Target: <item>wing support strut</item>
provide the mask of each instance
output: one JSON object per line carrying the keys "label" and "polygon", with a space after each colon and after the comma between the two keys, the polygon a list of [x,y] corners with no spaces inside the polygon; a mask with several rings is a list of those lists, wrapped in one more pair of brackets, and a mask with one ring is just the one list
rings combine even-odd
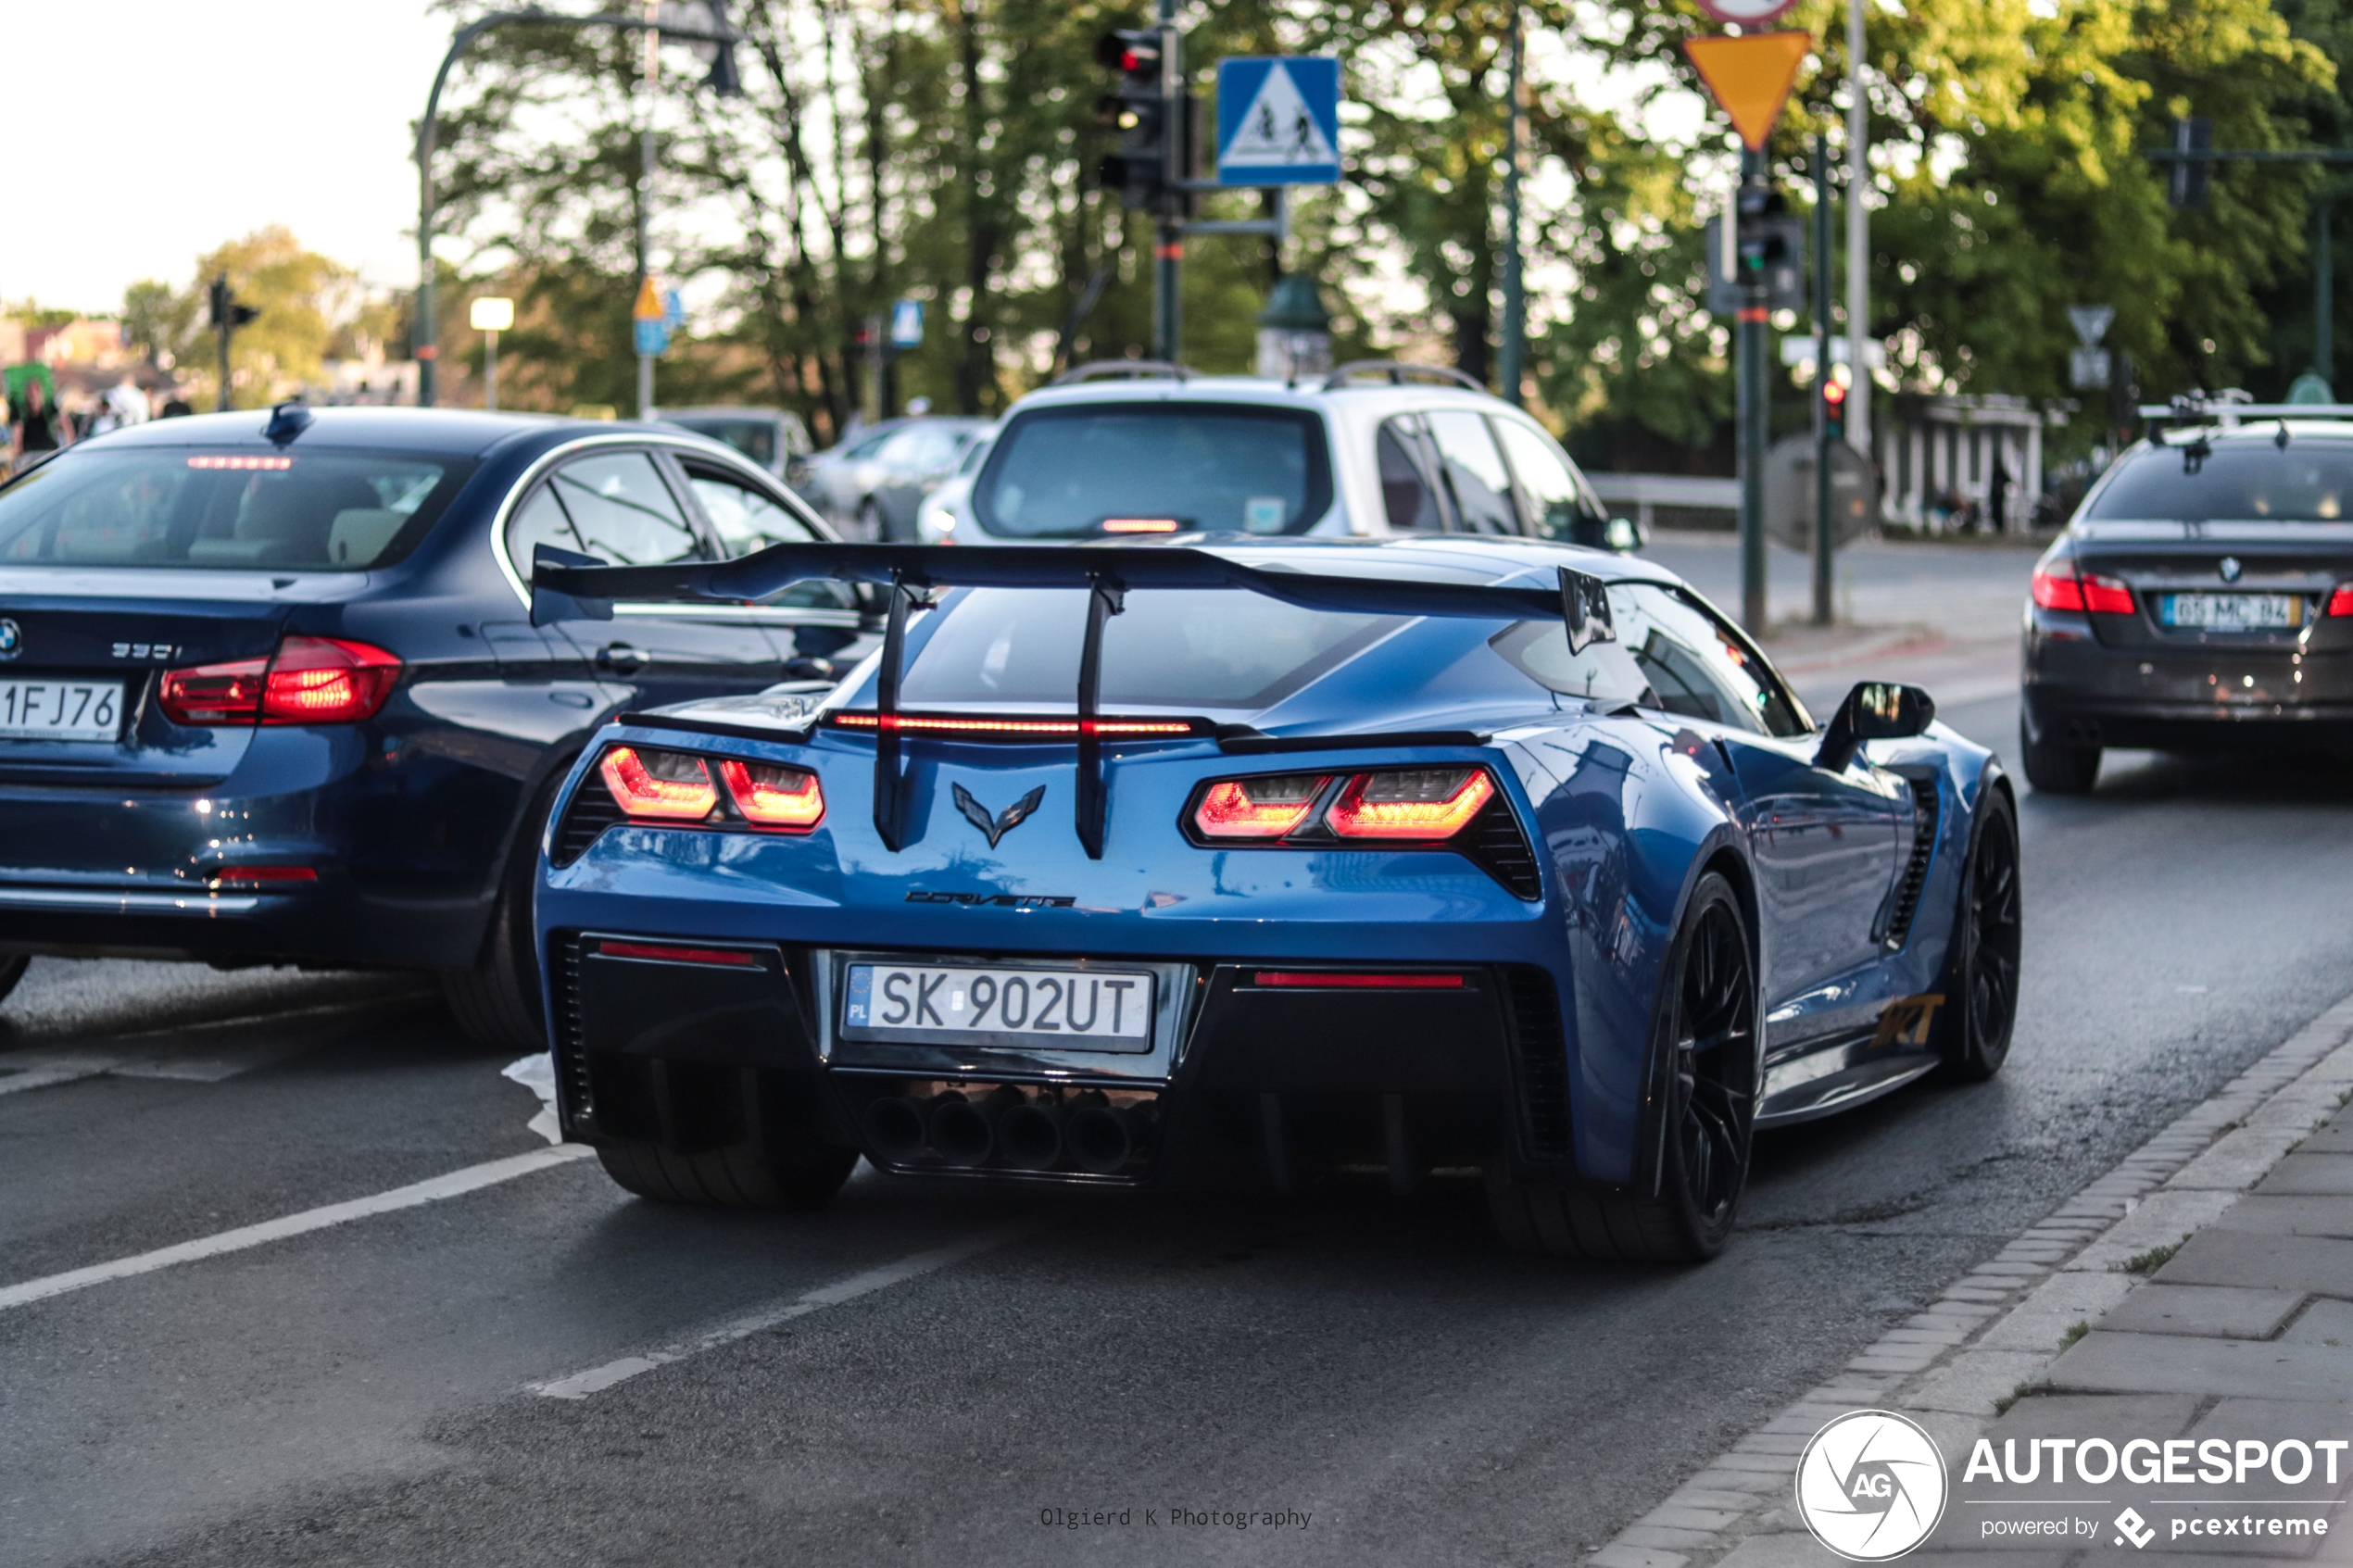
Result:
{"label": "wing support strut", "polygon": [[1107,811],[1107,788],[1102,770],[1101,741],[1099,725],[1103,635],[1109,619],[1124,611],[1125,584],[1110,571],[1090,572],[1090,590],[1085,637],[1081,651],[1076,699],[1078,733],[1076,791],[1076,823],[1077,834],[1090,859],[1102,859]]}
{"label": "wing support strut", "polygon": [[930,601],[911,585],[903,571],[893,572],[884,646],[876,678],[877,709],[876,745],[873,810],[876,831],[887,849],[895,853],[903,847],[907,782],[902,772],[902,740],[899,722],[900,689],[904,671],[906,623],[913,608],[928,608]]}

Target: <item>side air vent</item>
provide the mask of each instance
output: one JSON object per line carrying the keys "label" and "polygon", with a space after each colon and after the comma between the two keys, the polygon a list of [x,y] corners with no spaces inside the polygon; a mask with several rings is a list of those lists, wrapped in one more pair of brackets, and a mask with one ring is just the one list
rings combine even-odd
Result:
{"label": "side air vent", "polygon": [[556,1071],[566,1106],[574,1121],[593,1124],[594,1111],[580,1003],[581,939],[577,932],[557,932],[550,935],[551,986],[556,1014],[552,1034]]}
{"label": "side air vent", "polygon": [[1900,950],[1907,939],[1924,886],[1940,829],[1940,798],[1934,779],[1912,778],[1907,781],[1914,796],[1916,809],[1916,832],[1909,858],[1894,899],[1884,945],[1889,951]]}
{"label": "side air vent", "polygon": [[1484,808],[1464,834],[1460,850],[1521,899],[1533,901],[1541,897],[1541,886],[1535,859],[1517,819],[1500,793]]}
{"label": "side air vent", "polygon": [[1538,1160],[1567,1160],[1573,1153],[1568,1095],[1568,1073],[1557,989],[1552,976],[1540,967],[1513,965],[1497,969],[1510,1022],[1510,1040],[1520,1110],[1521,1134],[1528,1155]]}
{"label": "side air vent", "polygon": [[558,867],[567,866],[582,857],[606,829],[623,820],[623,813],[600,775],[592,771],[585,780],[566,809],[552,845],[551,862]]}

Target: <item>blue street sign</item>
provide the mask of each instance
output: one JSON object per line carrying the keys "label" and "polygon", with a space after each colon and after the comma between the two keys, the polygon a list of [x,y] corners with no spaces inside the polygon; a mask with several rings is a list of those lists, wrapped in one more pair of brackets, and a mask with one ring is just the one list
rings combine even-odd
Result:
{"label": "blue street sign", "polygon": [[669,332],[674,332],[685,326],[686,315],[679,292],[673,289],[665,293],[662,323]]}
{"label": "blue street sign", "polygon": [[1296,183],[1331,183],[1340,180],[1339,130],[1340,61],[1328,56],[1232,57],[1220,62],[1218,75],[1218,179],[1225,184],[1260,186]]}
{"label": "blue street sign", "polygon": [[901,350],[912,349],[920,345],[924,332],[924,302],[912,299],[900,299],[893,304],[889,320],[888,343],[892,348]]}
{"label": "blue street sign", "polygon": [[661,319],[635,320],[635,350],[639,356],[659,356],[667,351],[671,334],[668,323]]}

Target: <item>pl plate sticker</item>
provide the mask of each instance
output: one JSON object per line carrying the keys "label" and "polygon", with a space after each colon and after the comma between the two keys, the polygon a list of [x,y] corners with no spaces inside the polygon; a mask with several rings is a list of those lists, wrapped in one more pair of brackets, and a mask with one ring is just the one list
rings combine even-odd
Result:
{"label": "pl plate sticker", "polygon": [[1901,1415],[1881,1411],[1860,1411],[1837,1418],[1816,1434],[1802,1456],[1796,1478],[1796,1500],[1801,1516],[1818,1540],[1835,1554],[1855,1562],[1883,1562],[1906,1554],[1928,1537],[1942,1517],[1947,1499],[1946,1474],[1941,1453],[1926,1430]]}

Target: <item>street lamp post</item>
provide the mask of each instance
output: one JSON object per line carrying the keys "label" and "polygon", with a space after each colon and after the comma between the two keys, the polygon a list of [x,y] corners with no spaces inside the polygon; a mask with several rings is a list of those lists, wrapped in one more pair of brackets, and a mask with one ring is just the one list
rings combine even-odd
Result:
{"label": "street lamp post", "polygon": [[[436,400],[437,289],[432,251],[436,199],[433,172],[439,100],[455,62],[482,32],[511,23],[577,29],[605,27],[692,40],[718,46],[708,82],[723,96],[739,92],[731,47],[744,36],[727,27],[724,0],[706,0],[717,25],[714,29],[661,24],[655,0],[648,0],[643,14],[602,13],[573,18],[533,9],[492,12],[459,30],[435,73],[419,132],[417,157],[420,182],[419,240],[420,276],[411,349],[419,364],[419,406],[431,408]],[[650,107],[647,112],[641,182],[648,177],[651,144]],[[641,282],[644,263],[643,198],[640,194],[639,253]]]}
{"label": "street lamp post", "polygon": [[472,300],[470,308],[470,326],[485,336],[485,409],[496,410],[498,406],[497,354],[499,332],[511,328],[514,317],[513,300],[502,297],[482,296]]}

